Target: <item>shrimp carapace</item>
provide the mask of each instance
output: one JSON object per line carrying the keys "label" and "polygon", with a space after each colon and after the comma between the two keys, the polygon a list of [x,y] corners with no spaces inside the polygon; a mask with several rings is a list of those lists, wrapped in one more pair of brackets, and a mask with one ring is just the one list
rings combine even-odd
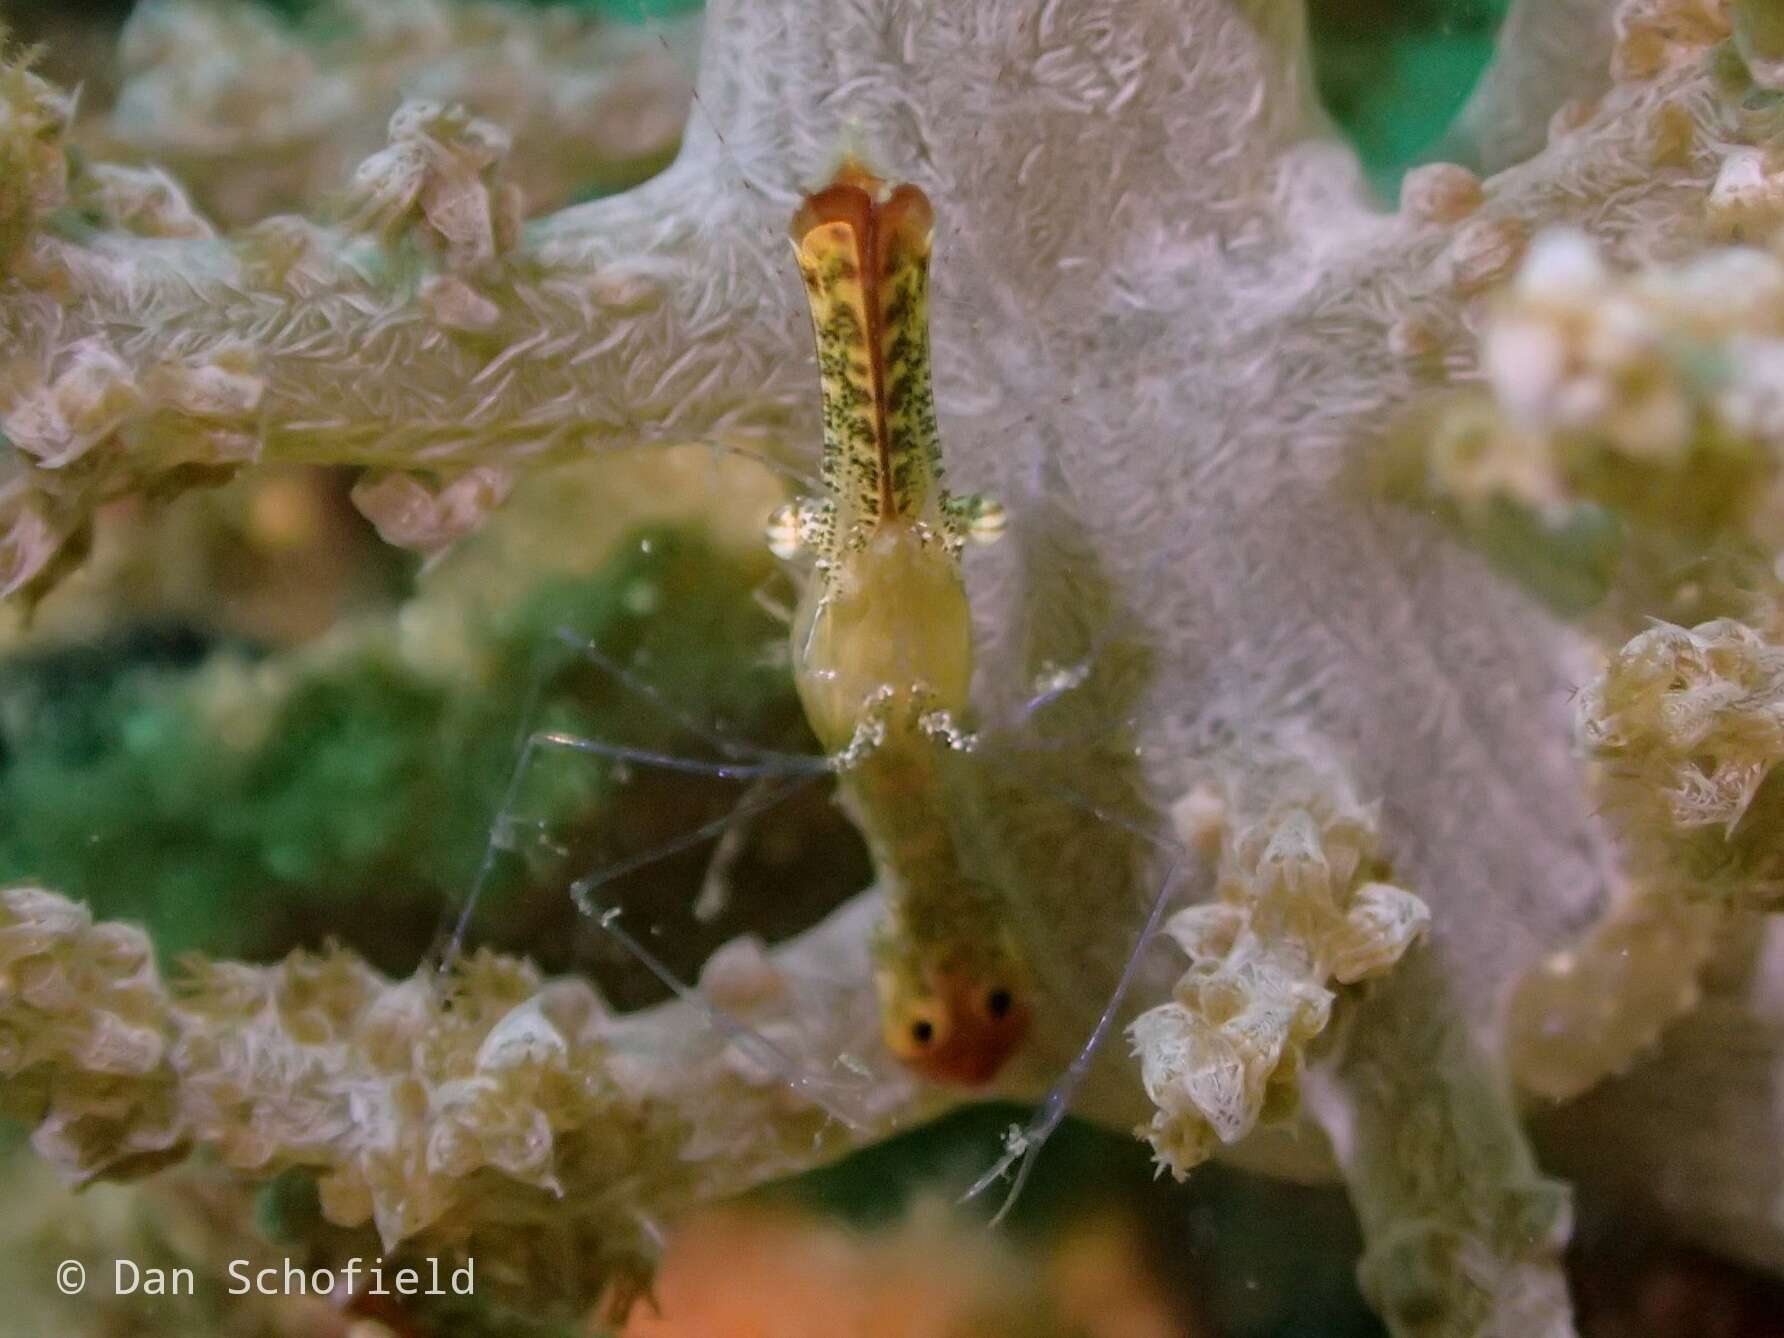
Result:
{"label": "shrimp carapace", "polygon": [[932,388],[927,295],[933,216],[928,200],[915,185],[889,186],[853,160],[846,160],[830,184],[805,199],[790,230],[812,313],[822,392],[824,497],[788,504],[770,523],[771,543],[782,556],[807,548],[819,559],[795,620],[793,648],[798,687],[810,722],[827,751],[848,747],[870,710],[884,714],[906,700],[923,711],[964,712],[971,669],[970,622],[958,558],[965,538],[988,542],[1002,532],[1002,509],[984,497],[950,498],[941,485],[941,456]]}

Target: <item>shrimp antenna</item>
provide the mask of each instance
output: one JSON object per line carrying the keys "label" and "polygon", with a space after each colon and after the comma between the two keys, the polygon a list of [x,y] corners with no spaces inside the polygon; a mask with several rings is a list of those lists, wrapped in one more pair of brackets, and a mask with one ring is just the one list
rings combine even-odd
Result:
{"label": "shrimp antenna", "polygon": [[[523,782],[541,748],[558,748],[663,769],[728,779],[811,778],[832,769],[826,758],[759,748],[711,730],[660,690],[601,650],[594,642],[566,627],[558,628],[555,636],[572,654],[587,660],[682,728],[716,748],[728,761],[706,761],[533,728],[547,682],[563,668],[566,657],[542,660],[529,679],[514,743],[516,761],[496,814],[492,819],[479,867],[435,969],[438,976],[448,972],[460,957],[469,926],[511,828]],[[718,825],[708,824],[651,852],[628,859],[621,868],[609,871],[603,883],[718,835],[740,815],[753,816],[768,810],[801,788],[795,785],[775,790],[770,799],[747,798]]]}
{"label": "shrimp antenna", "polygon": [[[721,835],[740,818],[767,812],[831,769],[827,759],[749,748],[708,730],[659,693],[614,662],[591,643],[562,628],[557,638],[640,694],[680,724],[734,756],[725,762],[694,759],[547,730],[526,733],[476,879],[437,972],[444,972],[457,960],[474,905],[493,867],[500,834],[509,826],[521,784],[539,750],[553,748],[690,774],[783,783],[751,794],[721,817],[624,860],[598,868],[576,880],[569,889],[574,904],[679,999],[698,1010],[710,1026],[781,1077],[787,1085],[851,1131],[864,1133],[867,1122],[829,1095],[841,1085],[834,1079],[810,1072],[773,1042],[686,984],[619,922],[622,910],[599,903],[593,893],[622,876]],[[529,685],[523,723],[534,715],[545,682],[562,663],[541,665]]]}
{"label": "shrimp antenna", "polygon": [[795,778],[784,786],[755,791],[718,818],[642,852],[601,868],[579,880],[575,887],[590,892],[677,853],[723,836],[740,819],[756,816],[772,809],[800,790],[813,779],[815,773]]}
{"label": "shrimp antenna", "polygon": [[597,645],[568,628],[559,628],[557,637],[579,655],[651,705],[670,720],[732,759],[746,759],[764,764],[777,763],[796,772],[815,774],[833,769],[829,759],[813,754],[794,753],[764,748],[741,740],[727,737],[700,721],[656,686],[610,656]]}
{"label": "shrimp antenna", "polygon": [[1005,1152],[960,1198],[962,1205],[978,1197],[1016,1166],[1016,1174],[1001,1205],[990,1221],[992,1228],[1001,1225],[1016,1204],[1042,1149],[1068,1113],[1071,1103],[1116,1022],[1138,972],[1141,956],[1156,934],[1186,861],[1194,856],[1183,845],[1119,813],[1100,806],[1071,789],[1025,776],[1024,780],[1063,802],[1111,824],[1166,853],[1169,863],[1148,908],[1147,916],[1111,993],[1083,1045],[1037,1107],[1028,1124],[1012,1129]]}
{"label": "shrimp antenna", "polygon": [[494,867],[501,841],[498,834],[505,831],[530,759],[530,731],[546,683],[556,668],[548,662],[541,662],[528,680],[512,748],[516,761],[496,815],[492,820],[479,866],[435,969],[436,979],[451,971],[460,956],[471,919]]}

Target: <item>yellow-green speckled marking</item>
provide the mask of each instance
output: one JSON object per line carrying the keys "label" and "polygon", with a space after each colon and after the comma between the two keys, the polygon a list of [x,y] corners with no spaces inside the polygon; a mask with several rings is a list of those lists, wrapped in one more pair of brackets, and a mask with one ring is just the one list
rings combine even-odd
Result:
{"label": "yellow-green speckled marking", "polygon": [[882,196],[884,185],[850,162],[829,187],[808,198],[794,222],[795,247],[813,315],[823,400],[824,448],[822,479],[839,512],[841,538],[860,540],[862,529],[900,517],[919,522],[939,485],[940,452],[932,390],[928,330],[927,281],[933,219],[928,202],[919,189],[906,184]]}

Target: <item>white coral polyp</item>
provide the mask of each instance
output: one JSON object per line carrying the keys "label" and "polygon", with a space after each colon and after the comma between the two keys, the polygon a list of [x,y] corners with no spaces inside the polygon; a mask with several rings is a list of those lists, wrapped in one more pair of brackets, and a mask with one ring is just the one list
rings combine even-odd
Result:
{"label": "white coral polyp", "polygon": [[1784,171],[1774,170],[1764,151],[1755,148],[1732,151],[1725,160],[1706,204],[1706,213],[1712,229],[1723,237],[1763,244],[1784,227]]}
{"label": "white coral polyp", "polygon": [[1664,323],[1611,285],[1589,242],[1579,234],[1565,232],[1541,237],[1482,342],[1482,364],[1502,408],[1520,430],[1539,433],[1591,432],[1608,434],[1632,457],[1676,456],[1689,442],[1694,424],[1693,405],[1668,358]]}
{"label": "white coral polyp", "polygon": [[404,103],[390,118],[390,146],[366,159],[355,173],[349,198],[351,225],[364,230],[388,234],[413,224],[438,249],[449,272],[474,272],[486,268],[517,240],[522,213],[519,193],[501,179],[500,168],[509,148],[508,136],[492,123],[471,116],[464,108],[416,100]]}
{"label": "white coral polyp", "polygon": [[402,472],[369,471],[351,490],[352,500],[388,543],[432,556],[440,554],[479,524],[506,497],[516,481],[513,471],[495,466],[477,466],[447,481],[437,482]]}
{"label": "white coral polyp", "polygon": [[[1185,838],[1220,839],[1218,901],[1180,910],[1164,926],[1190,959],[1171,1001],[1143,1013],[1129,1028],[1146,1090],[1159,1112],[1139,1132],[1151,1141],[1159,1162],[1180,1177],[1222,1144],[1237,1142],[1264,1121],[1292,1116],[1307,1046],[1327,1028],[1336,996],[1330,985],[1351,983],[1387,972],[1429,926],[1429,911],[1414,894],[1370,877],[1378,842],[1372,813],[1355,802],[1340,777],[1305,769],[1254,819],[1234,825],[1232,801],[1212,802],[1207,786],[1199,787],[1197,804],[1180,804],[1174,811],[1196,827]],[[1201,818],[1213,809],[1224,816],[1218,828]]]}
{"label": "white coral polyp", "polygon": [[129,366],[97,335],[66,349],[58,374],[0,411],[0,428],[16,447],[45,469],[59,469],[82,457],[141,407],[144,397]]}
{"label": "white coral polyp", "polygon": [[1578,735],[1590,754],[1615,766],[1616,791],[1624,806],[1649,797],[1649,809],[1664,813],[1675,828],[1736,825],[1763,781],[1784,754],[1784,651],[1754,628],[1727,618],[1688,629],[1664,624],[1639,634],[1612,658],[1605,671],[1580,693],[1576,708]]}

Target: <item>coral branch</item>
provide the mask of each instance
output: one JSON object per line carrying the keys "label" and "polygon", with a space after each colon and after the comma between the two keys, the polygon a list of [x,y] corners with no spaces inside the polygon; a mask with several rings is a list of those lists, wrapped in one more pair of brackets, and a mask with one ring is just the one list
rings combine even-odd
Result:
{"label": "coral branch", "polygon": [[1696,1007],[1700,999],[1699,978],[1732,919],[1728,909],[1692,897],[1689,889],[1662,880],[1628,882],[1614,896],[1600,921],[1578,942],[1552,955],[1518,982],[1509,999],[1504,1042],[1510,1075],[1521,1091],[1555,1101],[1574,1099],[1610,1075],[1628,1070],[1653,1047],[1667,1026]]}
{"label": "coral branch", "polygon": [[[818,94],[838,78],[837,51],[870,72],[882,55],[931,44],[996,61],[1022,54],[1034,86],[973,122],[975,158],[992,139],[1000,178],[1114,168],[1099,144],[1109,131],[1037,137],[1037,121],[1199,96],[1232,101],[1241,84],[1250,91],[1257,142],[1283,144],[1308,122],[1296,5],[1259,6],[1268,36],[1226,11],[1189,46],[1179,15],[1161,6],[1148,24],[1119,23],[1113,11],[1013,8],[971,33],[940,9],[904,7],[886,29],[866,10],[851,19],[858,32],[785,21],[773,5],[714,6],[704,59],[703,107],[732,131],[724,140],[707,120],[671,172],[628,195],[560,212],[523,243],[517,236],[519,198],[502,180],[508,138],[489,124],[436,104],[411,104],[391,118],[391,144],[359,168],[344,228],[275,219],[231,241],[182,244],[130,235],[115,217],[72,236],[51,224],[61,162],[59,127],[31,128],[54,94],[11,72],[7,142],[38,156],[30,207],[10,226],[1,335],[12,352],[0,396],[0,424],[20,456],[3,519],[9,536],[4,592],[47,585],[101,500],[129,490],[164,490],[256,461],[345,462],[432,474],[431,493],[468,468],[545,461],[615,439],[664,440],[810,426],[798,321],[777,240],[791,190],[836,151],[847,119],[869,117],[881,100],[865,91],[845,107]],[[1205,136],[1182,171],[1208,206],[1268,188],[1269,155],[1215,156]],[[1025,254],[1047,269],[1096,236],[1067,229]],[[940,80],[977,79],[977,61],[925,62],[912,50],[905,59]],[[415,491],[371,490],[388,509],[412,510]],[[970,105],[982,95],[972,84],[928,91]],[[742,166],[755,179],[746,190],[721,190]],[[220,398],[187,387],[222,380],[230,391]],[[919,147],[910,139],[885,151],[902,160]],[[450,536],[434,523],[421,524],[430,541]],[[752,72],[779,70],[771,87]]]}
{"label": "coral branch", "polygon": [[1784,873],[1777,840],[1784,817],[1784,798],[1770,778],[1784,751],[1784,650],[1753,628],[1729,619],[1689,629],[1663,624],[1635,637],[1579,695],[1578,711],[1581,744],[1602,766],[1599,788],[1630,849],[1631,868],[1677,884],[1682,894],[1751,909],[1775,909],[1784,904]]}
{"label": "coral branch", "polygon": [[[1492,400],[1463,400],[1450,409],[1430,442],[1432,483],[1438,493],[1469,507],[1508,497],[1542,516],[1558,518],[1583,499],[1614,508],[1639,525],[1701,541],[1723,536],[1776,548],[1784,533],[1776,482],[1784,441],[1784,265],[1763,250],[1720,248],[1678,270],[1655,269],[1614,279],[1584,236],[1560,231],[1541,238],[1484,332],[1482,355]],[[1730,157],[1708,204],[1712,222],[1761,236],[1784,221],[1784,178],[1771,187],[1758,165],[1752,190],[1729,190],[1750,155]]]}
{"label": "coral branch", "polygon": [[1784,1175],[1777,1158],[1765,1152],[1778,1142],[1778,1096],[1784,1075],[1784,922],[1774,916],[1734,916],[1723,950],[1701,977],[1702,1003],[1666,1031],[1654,1056],[1625,1074],[1614,1076],[1580,1099],[1540,1114],[1534,1134],[1546,1164],[1553,1168],[1719,1252],[1773,1273],[1784,1272],[1784,1239],[1764,1225],[1775,1221]]}
{"label": "coral branch", "polygon": [[[1283,151],[1324,124],[1311,84],[1303,6],[1293,0],[1198,0],[1191,5],[1095,0],[1069,5],[1003,0],[966,8],[933,0],[838,9],[819,24],[791,0],[722,0],[707,9],[708,42],[688,147],[716,164],[730,152],[759,187],[778,188],[822,178],[844,144],[865,137],[870,156],[887,178],[916,180],[936,201],[945,220],[951,202],[981,201],[1021,227],[1024,245],[1013,259],[1030,275],[1067,257],[1104,256],[1130,226],[1154,219],[1167,196],[1202,228],[1230,234],[1275,183]],[[1142,192],[1132,174],[1142,164],[1162,177]],[[1065,180],[1075,185],[1069,202],[1050,189]],[[850,89],[846,100],[829,95],[836,86]]]}
{"label": "coral branch", "polygon": [[1577,730],[1582,749],[1596,764],[1594,785],[1621,840],[1627,875],[1596,924],[1580,940],[1551,955],[1519,981],[1509,998],[1505,1047],[1513,1076],[1524,1090],[1555,1100],[1576,1097],[1610,1075],[1623,1072],[1700,999],[1699,977],[1744,913],[1784,905],[1784,869],[1779,865],[1780,789],[1770,778],[1784,750],[1784,655],[1764,632],[1727,618],[1688,629],[1663,623],[1635,636],[1576,698]]}
{"label": "coral branch", "polygon": [[1307,1076],[1308,1101],[1332,1142],[1368,1245],[1359,1271],[1363,1288],[1397,1338],[1571,1338],[1574,1332],[1559,1256],[1571,1230],[1570,1192],[1539,1175],[1510,1100],[1446,1003],[1428,954],[1414,954],[1359,1008],[1337,1064]]}
{"label": "coral branch", "polygon": [[[701,1021],[696,1003],[615,1018],[583,981],[543,982],[526,963],[482,952],[443,982],[426,973],[390,982],[342,950],[297,955],[272,968],[195,961],[175,987],[162,983],[140,930],[91,920],[82,907],[36,888],[0,890],[0,1074],[8,1112],[32,1123],[35,1148],[73,1181],[137,1174],[201,1146],[253,1179],[301,1166],[317,1174],[324,1215],[339,1226],[373,1225],[384,1245],[476,1259],[493,1292],[586,1307],[607,1285],[638,1279],[653,1217],[839,1152],[924,1110],[906,1077],[863,1045],[876,1034],[871,999],[853,986],[866,972],[866,928],[876,904],[865,897],[773,959],[747,940],[715,955],[701,977],[704,998],[751,1024],[778,1049],[773,1055]],[[864,1057],[834,1097],[855,1123],[846,1130],[786,1084],[782,1063],[820,1071],[849,1053]],[[565,1259],[578,1260],[573,1278],[559,1272]]]}
{"label": "coral branch", "polygon": [[299,25],[263,8],[214,0],[155,0],[134,8],[119,45],[124,83],[101,128],[82,126],[79,141],[96,156],[141,158],[169,168],[193,187],[206,211],[232,227],[250,224],[272,213],[313,208],[340,186],[356,162],[375,152],[404,92],[444,104],[462,103],[504,129],[517,144],[508,169],[534,210],[559,207],[590,187],[629,185],[672,154],[686,113],[698,22],[680,19],[645,28],[599,20],[562,5],[548,8],[439,0],[321,0]]}
{"label": "coral branch", "polygon": [[1533,156],[1547,144],[1550,121],[1568,101],[1584,107],[1603,93],[1610,83],[1609,61],[1613,41],[1612,18],[1618,0],[1515,0],[1504,20],[1495,55],[1446,140],[1445,155],[1486,172],[1497,172]]}
{"label": "coral branch", "polygon": [[[98,501],[129,490],[165,491],[257,461],[346,462],[424,472],[448,481],[468,469],[558,459],[602,443],[758,432],[797,417],[796,366],[784,354],[787,328],[749,294],[772,288],[763,256],[733,244],[745,221],[693,169],[673,171],[639,192],[579,208],[532,244],[519,242],[517,210],[499,170],[505,137],[486,124],[434,105],[410,104],[392,120],[392,147],[368,160],[355,180],[348,226],[323,228],[295,219],[274,219],[230,242],[127,235],[119,226],[67,238],[41,225],[7,265],[0,420],[13,454],[8,591],[50,574],[59,542],[73,540]],[[38,195],[58,186],[46,166]]]}

